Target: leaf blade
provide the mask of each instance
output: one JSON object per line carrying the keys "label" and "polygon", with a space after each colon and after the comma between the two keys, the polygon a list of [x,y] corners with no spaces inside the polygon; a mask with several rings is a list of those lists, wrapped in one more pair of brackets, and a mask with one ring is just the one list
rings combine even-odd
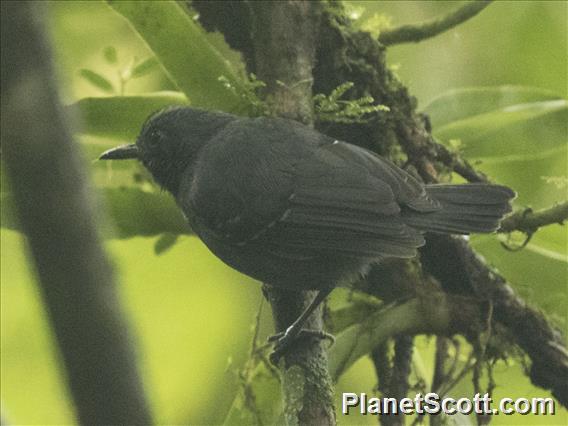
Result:
{"label": "leaf blade", "polygon": [[561,96],[547,90],[533,87],[506,85],[494,87],[476,87],[453,90],[444,93],[432,100],[423,110],[429,116],[434,129],[462,119],[519,104],[561,99]]}
{"label": "leaf blade", "polygon": [[241,88],[242,84],[230,65],[208,41],[200,29],[183,10],[180,5],[173,1],[149,2],[134,2],[106,0],[109,6],[129,21],[129,22],[154,53],[168,75],[181,91],[191,98],[194,105],[210,109],[219,109],[232,112],[242,109],[242,99],[227,90],[219,80],[222,75],[234,85]]}
{"label": "leaf blade", "polygon": [[[168,234],[173,238],[180,235],[189,235],[193,233],[172,198],[165,193],[157,192],[147,192],[137,188],[115,188],[99,188],[97,192],[98,198],[102,199],[111,221],[103,227],[103,235],[108,238],[124,239],[141,236],[147,237]],[[0,217],[0,226],[4,229],[22,231],[13,212],[13,196],[9,193],[2,193],[0,197],[3,205]]]}
{"label": "leaf blade", "polygon": [[69,112],[79,116],[82,125],[77,130],[79,134],[110,138],[123,141],[131,141],[137,136],[142,125],[150,114],[160,109],[173,105],[188,105],[189,101],[182,93],[165,91],[131,96],[121,96],[84,98],[66,107]]}
{"label": "leaf blade", "polygon": [[155,69],[159,64],[155,57],[150,57],[137,65],[133,68],[131,74],[131,78],[139,78],[147,75]]}
{"label": "leaf blade", "polygon": [[118,60],[118,56],[116,48],[113,46],[107,46],[103,51],[103,56],[107,63],[112,64],[116,64]]}
{"label": "leaf blade", "polygon": [[460,139],[464,147],[464,153],[472,160],[478,157],[497,157],[509,154],[534,154],[559,147],[565,144],[568,119],[568,100],[554,100],[513,105],[500,109],[454,121],[434,130],[435,136],[443,141],[448,141],[452,139]]}
{"label": "leaf blade", "polygon": [[88,69],[81,69],[78,74],[85,80],[95,87],[101,90],[106,93],[114,93],[115,91],[114,87],[110,81],[100,74]]}

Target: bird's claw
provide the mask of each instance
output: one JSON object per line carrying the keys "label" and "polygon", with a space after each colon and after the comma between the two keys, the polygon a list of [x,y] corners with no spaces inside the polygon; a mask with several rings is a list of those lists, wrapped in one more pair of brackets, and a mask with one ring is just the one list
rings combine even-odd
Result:
{"label": "bird's claw", "polygon": [[270,356],[271,363],[277,364],[282,355],[299,339],[305,337],[315,337],[324,340],[329,340],[333,345],[335,342],[335,337],[332,335],[321,330],[309,329],[301,329],[297,331],[292,327],[289,327],[286,331],[277,333],[269,337],[267,341],[275,343],[273,351]]}

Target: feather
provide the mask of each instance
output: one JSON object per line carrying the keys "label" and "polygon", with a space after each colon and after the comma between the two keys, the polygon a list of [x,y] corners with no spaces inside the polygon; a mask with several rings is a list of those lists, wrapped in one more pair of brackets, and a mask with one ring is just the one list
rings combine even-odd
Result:
{"label": "feather", "polygon": [[511,211],[510,200],[516,195],[510,189],[499,185],[481,184],[468,184],[464,185],[426,185],[426,190],[430,197],[437,200],[441,206],[440,211],[430,212],[421,212],[406,210],[402,212],[403,221],[408,225],[426,231],[466,234],[474,232],[492,232],[498,229],[500,220],[505,214]]}

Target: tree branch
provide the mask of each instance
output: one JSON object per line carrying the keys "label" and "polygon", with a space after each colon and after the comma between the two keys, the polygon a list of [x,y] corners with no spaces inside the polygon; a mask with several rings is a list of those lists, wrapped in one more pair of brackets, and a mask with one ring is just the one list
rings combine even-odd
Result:
{"label": "tree branch", "polygon": [[393,29],[382,31],[379,37],[379,41],[386,46],[397,44],[412,42],[419,42],[426,39],[431,38],[452,28],[470,19],[479,13],[491,3],[491,1],[484,1],[476,0],[467,3],[443,17],[419,24],[409,25],[404,25]]}
{"label": "tree branch", "polygon": [[3,159],[13,196],[17,214],[35,264],[41,294],[59,345],[80,424],[148,424],[152,421],[137,372],[135,358],[116,292],[111,265],[101,246],[95,222],[96,208],[91,198],[84,169],[58,99],[45,32],[40,24],[42,14],[35,8],[43,6],[36,2],[1,2],[1,43],[2,63],[1,132]]}
{"label": "tree branch", "polygon": [[[254,63],[258,77],[266,83],[266,96],[276,115],[296,120],[311,125],[313,121],[312,90],[312,72],[320,3],[306,2],[281,1],[277,2],[252,2],[253,22]],[[292,350],[286,353],[280,363],[285,417],[288,424],[335,424],[332,386],[327,367],[326,343],[317,338],[306,338],[296,344]],[[285,331],[314,298],[314,292],[303,292],[291,291],[266,285],[265,292],[272,307],[276,331]],[[321,307],[313,313],[305,324],[305,328],[322,330],[323,326]]]}
{"label": "tree branch", "polygon": [[[409,389],[409,378],[411,370],[412,355],[414,346],[413,340],[413,336],[405,335],[401,335],[394,338],[394,356],[392,362],[392,368],[388,383],[382,391],[384,397],[396,398],[398,401],[406,397]],[[400,413],[394,414],[390,413],[386,415],[379,416],[380,421],[383,426],[404,426],[405,422],[404,415]]]}
{"label": "tree branch", "polygon": [[[378,297],[386,303],[393,303],[419,293],[425,288],[432,289],[437,284],[422,276],[419,262],[415,259],[408,261],[397,259],[386,259],[381,267],[374,268],[363,285],[366,285],[365,291]],[[387,343],[382,343],[372,351],[371,358],[374,365],[378,380],[379,389],[383,397],[389,397],[399,399],[406,397],[409,387],[409,377],[411,370],[412,353],[414,348],[413,336],[407,335],[397,335],[394,339],[394,355],[390,361],[386,349]],[[388,414],[379,417],[380,423],[385,426],[405,425],[404,416],[397,414]]]}
{"label": "tree branch", "polygon": [[470,182],[488,182],[487,176],[475,169],[466,159],[462,158],[459,154],[452,152],[445,146],[436,141],[431,137],[428,142],[432,145],[432,151],[434,155],[431,159],[432,161],[436,160],[442,162],[447,167],[454,171]]}
{"label": "tree branch", "polygon": [[484,326],[482,307],[473,299],[460,296],[453,296],[440,292],[424,292],[419,295],[405,302],[382,309],[371,315],[366,321],[350,326],[338,334],[336,342],[330,351],[330,373],[335,380],[361,357],[370,353],[389,338],[400,335],[433,334],[446,335],[450,336],[457,333],[472,337],[481,331]]}
{"label": "tree branch", "polygon": [[564,406],[568,406],[568,352],[560,332],[550,325],[544,315],[531,307],[518,296],[502,276],[487,265],[483,258],[476,254],[463,238],[432,234],[427,237],[427,248],[422,250],[422,259],[427,271],[436,277],[446,291],[485,299],[493,303],[493,318],[509,330],[513,340],[532,360],[529,377],[534,384],[549,390]]}
{"label": "tree branch", "polygon": [[564,202],[548,208],[535,211],[529,208],[517,211],[505,218],[502,222],[499,232],[506,232],[519,231],[524,232],[530,235],[535,232],[538,228],[552,224],[563,224],[568,218],[568,201]]}

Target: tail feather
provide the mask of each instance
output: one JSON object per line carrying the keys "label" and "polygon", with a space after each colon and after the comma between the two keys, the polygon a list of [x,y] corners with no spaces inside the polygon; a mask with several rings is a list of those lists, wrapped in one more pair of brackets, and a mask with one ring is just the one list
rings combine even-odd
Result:
{"label": "tail feather", "polygon": [[474,233],[485,233],[492,232],[498,229],[503,216],[511,210],[510,200],[514,198],[516,194],[508,188],[503,186],[487,184],[466,184],[462,185],[426,185],[427,195],[440,203],[441,208],[433,212],[424,212],[408,209],[403,212],[403,219],[406,224],[424,231],[465,234]]}

